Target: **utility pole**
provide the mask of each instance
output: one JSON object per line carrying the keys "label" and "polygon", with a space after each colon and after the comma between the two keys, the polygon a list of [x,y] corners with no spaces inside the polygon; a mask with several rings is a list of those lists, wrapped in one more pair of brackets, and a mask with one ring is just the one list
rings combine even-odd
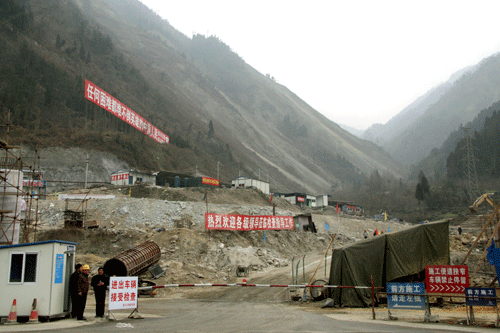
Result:
{"label": "utility pole", "polygon": [[85,180],[85,189],[87,189],[88,172],[89,157],[88,153],[86,156],[86,165]]}
{"label": "utility pole", "polygon": [[219,182],[219,186],[218,190],[220,188],[220,184],[219,173],[219,165],[221,165],[221,164],[218,160],[217,165],[217,179]]}
{"label": "utility pole", "polygon": [[198,167],[196,164],[195,177],[199,176],[198,175]]}

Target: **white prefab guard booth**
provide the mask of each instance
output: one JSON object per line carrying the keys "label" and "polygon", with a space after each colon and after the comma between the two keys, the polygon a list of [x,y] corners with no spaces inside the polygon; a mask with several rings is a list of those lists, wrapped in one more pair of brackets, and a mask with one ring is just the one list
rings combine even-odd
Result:
{"label": "white prefab guard booth", "polygon": [[70,315],[69,282],[70,275],[74,271],[76,243],[54,240],[40,242],[0,246],[0,293],[1,297],[0,308],[0,317],[8,317],[15,298],[17,305],[17,317],[30,317],[34,298],[37,299],[37,306],[39,318],[45,319]]}

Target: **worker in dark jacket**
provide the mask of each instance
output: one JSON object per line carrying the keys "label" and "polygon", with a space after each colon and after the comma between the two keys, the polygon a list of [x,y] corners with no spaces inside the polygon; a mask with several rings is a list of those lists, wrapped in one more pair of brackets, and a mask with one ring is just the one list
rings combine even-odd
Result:
{"label": "worker in dark jacket", "polygon": [[76,264],[75,267],[75,272],[72,273],[69,280],[69,292],[71,299],[72,306],[71,309],[71,314],[72,318],[75,318],[76,316],[77,311],[78,307],[77,298],[77,286],[79,274],[81,273],[81,269],[82,265],[80,264]]}
{"label": "worker in dark jacket", "polygon": [[77,288],[77,292],[78,311],[76,314],[78,320],[87,320],[84,316],[85,307],[86,305],[87,295],[90,286],[88,274],[89,270],[90,269],[88,265],[82,265],[82,271],[78,278]]}
{"label": "worker in dark jacket", "polygon": [[109,284],[109,276],[105,275],[102,267],[99,267],[98,274],[92,277],[91,284],[94,290],[95,297],[96,303],[96,317],[104,317],[106,292],[107,288]]}

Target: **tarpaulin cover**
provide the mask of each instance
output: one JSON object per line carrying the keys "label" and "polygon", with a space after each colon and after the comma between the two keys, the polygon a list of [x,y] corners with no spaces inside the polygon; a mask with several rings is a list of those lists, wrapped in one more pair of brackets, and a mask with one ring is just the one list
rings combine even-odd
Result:
{"label": "tarpaulin cover", "polygon": [[[450,264],[449,253],[449,221],[422,224],[402,231],[375,236],[348,246],[334,250],[332,256],[329,284],[343,286],[371,286],[371,277],[372,275],[375,287],[385,287],[386,283],[405,277],[420,273],[425,270],[425,265],[446,265]],[[350,307],[371,306],[371,289],[357,289],[335,288],[330,292],[335,305]]]}

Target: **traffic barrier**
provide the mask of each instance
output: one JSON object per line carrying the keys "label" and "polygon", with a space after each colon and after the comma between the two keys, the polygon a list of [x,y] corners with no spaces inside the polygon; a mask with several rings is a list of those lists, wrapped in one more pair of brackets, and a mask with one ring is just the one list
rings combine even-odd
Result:
{"label": "traffic barrier", "polygon": [[17,310],[16,299],[14,299],[11,308],[11,310],[7,319],[7,323],[17,323]]}
{"label": "traffic barrier", "polygon": [[37,304],[37,300],[36,297],[33,301],[32,306],[32,310],[29,319],[28,323],[34,323],[38,322],[38,315]]}
{"label": "traffic barrier", "polygon": [[[349,286],[327,285],[309,285],[305,284],[297,285],[290,285],[268,284],[247,284],[245,279],[243,283],[227,284],[177,284],[159,285],[153,286],[139,287],[138,290],[145,290],[162,288],[181,287],[267,287],[290,288],[335,288],[358,289],[371,289],[371,286]],[[381,289],[381,287],[374,287],[377,289]]]}

